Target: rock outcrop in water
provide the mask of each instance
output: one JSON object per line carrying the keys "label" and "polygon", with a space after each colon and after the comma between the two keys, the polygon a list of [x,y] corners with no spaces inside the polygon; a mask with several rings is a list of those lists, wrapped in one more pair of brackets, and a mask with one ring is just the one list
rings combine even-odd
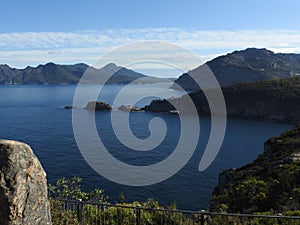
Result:
{"label": "rock outcrop in water", "polygon": [[46,174],[37,158],[34,154],[30,147],[26,144],[16,141],[0,140],[0,225],[44,225],[51,224],[50,205],[48,199],[46,176]]}
{"label": "rock outcrop in water", "polygon": [[92,102],[88,102],[87,107],[86,105],[85,109],[93,111],[99,111],[112,110],[112,107],[108,104],[104,102],[90,101]]}
{"label": "rock outcrop in water", "polygon": [[170,103],[171,100],[169,101],[165,99],[161,100],[153,100],[150,104],[145,106],[145,110],[147,111],[154,112],[167,112],[165,113],[172,111],[170,110],[175,110],[174,106]]}
{"label": "rock outcrop in water", "polygon": [[77,106],[67,105],[69,106],[64,106],[64,109],[77,109]]}
{"label": "rock outcrop in water", "polygon": [[122,106],[118,107],[119,110],[129,112],[138,112],[142,111],[142,109],[137,107],[131,106],[127,105],[129,106],[121,105]]}

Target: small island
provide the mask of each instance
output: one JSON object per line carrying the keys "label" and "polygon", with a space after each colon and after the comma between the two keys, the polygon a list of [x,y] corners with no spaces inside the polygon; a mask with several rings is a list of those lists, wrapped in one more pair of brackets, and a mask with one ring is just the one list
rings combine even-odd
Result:
{"label": "small island", "polygon": [[159,112],[173,114],[179,114],[179,111],[169,102],[171,102],[171,98],[170,100],[164,99],[163,100],[157,99],[158,100],[153,100],[150,104],[145,106],[145,111],[152,112]]}
{"label": "small island", "polygon": [[112,110],[112,107],[108,104],[104,102],[92,101],[90,103],[89,101],[86,107],[84,108],[91,111],[108,111]]}

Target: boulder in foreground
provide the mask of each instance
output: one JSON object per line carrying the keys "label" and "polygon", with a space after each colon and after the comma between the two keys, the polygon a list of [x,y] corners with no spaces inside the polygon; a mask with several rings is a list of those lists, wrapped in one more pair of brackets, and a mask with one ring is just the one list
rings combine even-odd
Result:
{"label": "boulder in foreground", "polygon": [[0,225],[45,225],[52,224],[51,220],[50,207],[47,190],[46,174],[36,156],[35,156],[29,145],[16,141],[0,140]]}

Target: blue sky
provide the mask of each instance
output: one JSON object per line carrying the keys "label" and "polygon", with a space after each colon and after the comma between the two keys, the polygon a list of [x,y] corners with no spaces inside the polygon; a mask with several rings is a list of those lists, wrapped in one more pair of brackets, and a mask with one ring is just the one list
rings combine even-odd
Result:
{"label": "blue sky", "polygon": [[299,1],[295,0],[218,0],[202,1],[204,0],[153,0],[149,1],[143,0],[112,0],[108,1],[98,0],[53,0],[49,1],[39,0],[9,0],[1,3],[1,33],[14,32],[65,31],[115,29],[138,28],[159,28],[164,27],[213,30],[220,29],[224,30],[241,29],[300,29]]}
{"label": "blue sky", "polygon": [[204,61],[208,60],[225,53],[249,47],[265,47],[277,52],[291,52],[300,53],[300,2],[296,0],[254,0],[250,1],[244,0],[216,0],[204,1],[198,0],[172,1],[168,0],[162,1],[153,0],[149,1],[135,0],[120,1],[114,0],[109,1],[95,0],[54,0],[50,1],[38,0],[12,0],[1,2],[0,27],[0,63],[22,68],[27,65],[36,66],[50,61],[67,64],[79,62],[83,62],[91,64],[102,55],[119,46],[137,41],[152,40],[166,41],[179,45],[196,54]]}

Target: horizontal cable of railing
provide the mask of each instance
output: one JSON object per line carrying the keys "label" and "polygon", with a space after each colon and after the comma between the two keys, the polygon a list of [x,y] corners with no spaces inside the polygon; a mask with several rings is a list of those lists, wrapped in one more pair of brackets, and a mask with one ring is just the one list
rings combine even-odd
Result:
{"label": "horizontal cable of railing", "polygon": [[[274,219],[280,222],[276,223],[281,225],[281,220],[300,220],[300,216],[287,216],[280,214],[275,215],[253,214],[224,213],[210,212],[203,210],[198,211],[192,210],[167,209],[165,208],[152,208],[142,207],[138,205],[137,206],[133,206],[121,204],[97,203],[93,202],[88,202],[77,200],[58,199],[54,199],[50,201],[53,203],[58,203],[62,204],[58,207],[56,205],[56,210],[65,210],[73,211],[76,218],[80,225],[83,219],[83,216],[87,217],[90,212],[93,217],[98,223],[85,223],[88,224],[107,224],[102,222],[106,220],[114,220],[121,221],[125,220],[125,216],[122,214],[122,210],[132,210],[132,214],[126,215],[132,220],[130,224],[135,224],[140,225],[142,219],[141,215],[148,213],[152,215],[157,214],[155,218],[153,219],[160,220],[160,224],[176,224],[172,223],[177,219],[176,218],[171,218],[172,214],[175,217],[180,221],[186,220],[194,222],[184,224],[199,224],[203,225],[206,224],[208,218],[213,219],[217,217],[226,218],[235,218],[239,220],[244,219]],[[117,210],[116,214],[116,218],[104,210],[113,209],[115,208]],[[84,207],[94,207],[94,211],[88,211],[84,211]],[[57,211],[52,217],[53,218],[57,215]],[[163,215],[167,215],[164,219]],[[98,216],[98,220],[94,218]],[[134,219],[134,223],[132,222]],[[296,221],[300,223],[300,221]]]}

